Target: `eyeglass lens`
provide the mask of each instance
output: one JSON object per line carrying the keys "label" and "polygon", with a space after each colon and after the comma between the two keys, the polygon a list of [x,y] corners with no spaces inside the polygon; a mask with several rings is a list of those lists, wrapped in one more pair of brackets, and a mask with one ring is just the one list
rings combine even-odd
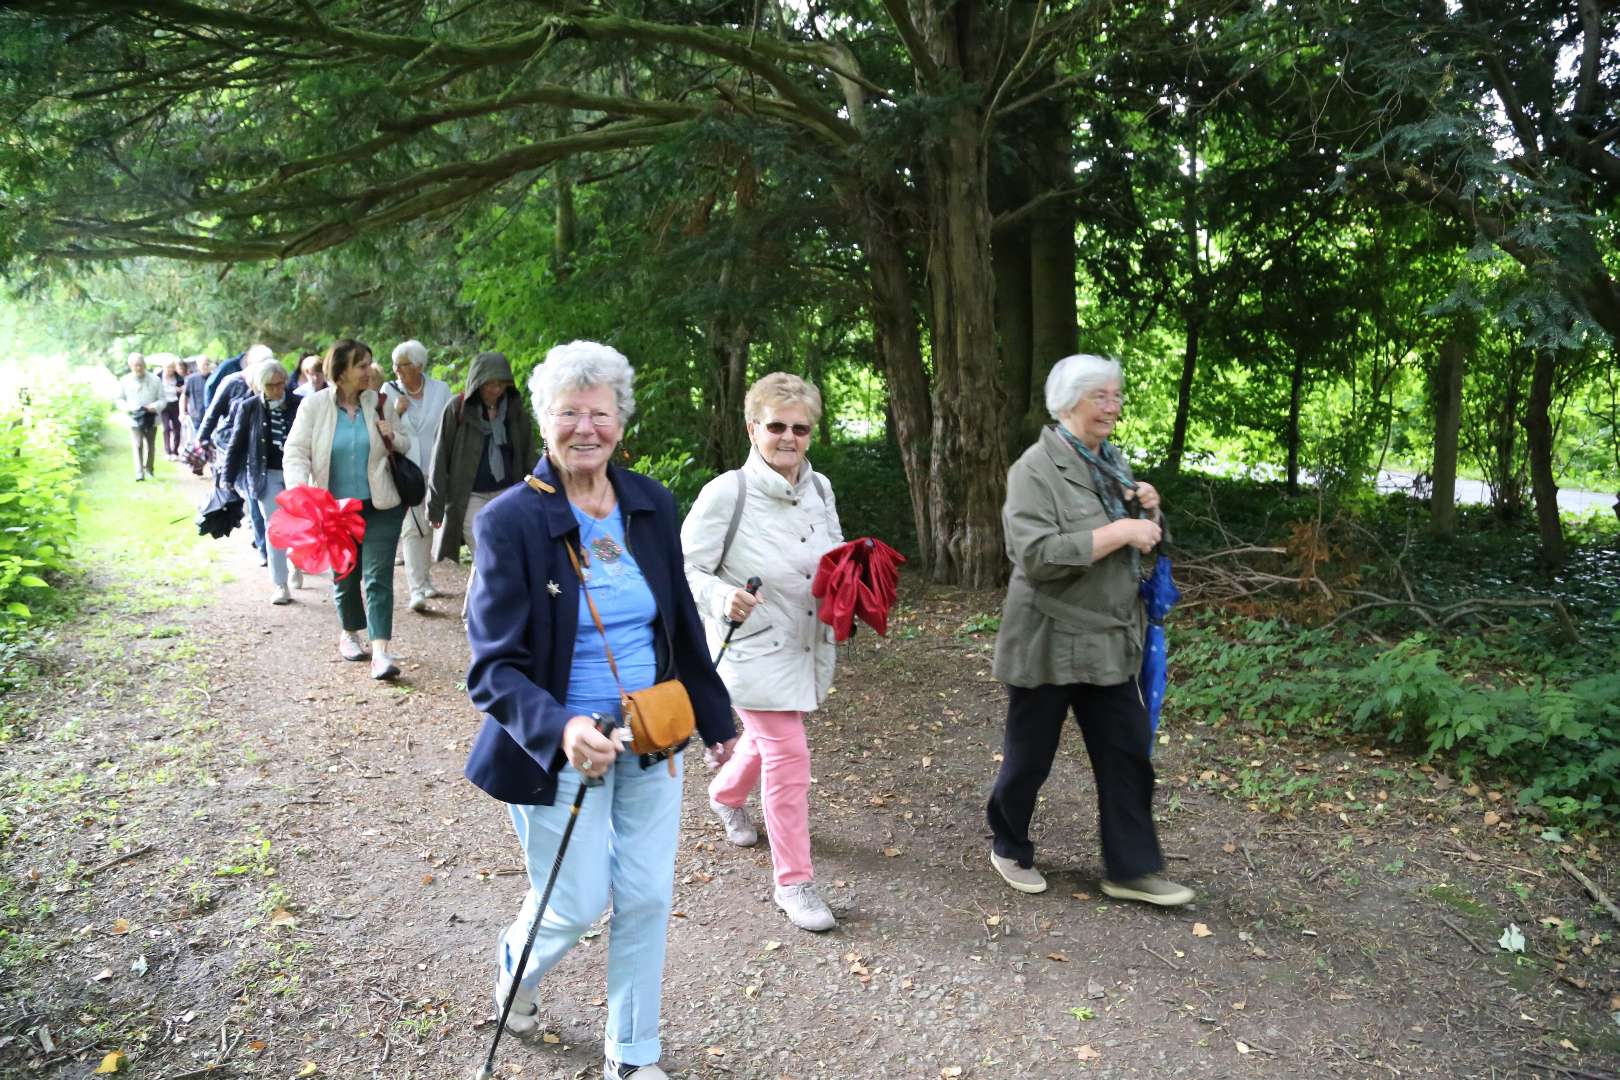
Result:
{"label": "eyeglass lens", "polygon": [[[763,425],[770,434],[780,435],[789,429],[789,425],[781,421],[771,421]],[[795,435],[802,438],[809,436],[812,430],[811,426],[807,424],[794,424],[790,426]]]}

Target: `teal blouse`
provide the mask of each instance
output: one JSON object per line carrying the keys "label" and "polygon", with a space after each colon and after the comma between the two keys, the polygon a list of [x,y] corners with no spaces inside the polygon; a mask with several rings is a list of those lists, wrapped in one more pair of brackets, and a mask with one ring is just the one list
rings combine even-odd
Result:
{"label": "teal blouse", "polygon": [[349,498],[368,500],[371,496],[367,472],[370,449],[370,438],[363,413],[358,409],[352,418],[341,406],[337,411],[337,418],[329,466],[329,488],[333,496],[338,499]]}

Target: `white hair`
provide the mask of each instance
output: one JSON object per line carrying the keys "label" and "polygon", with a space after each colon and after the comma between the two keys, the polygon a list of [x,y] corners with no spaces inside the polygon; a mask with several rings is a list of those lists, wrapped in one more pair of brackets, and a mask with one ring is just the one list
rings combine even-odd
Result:
{"label": "white hair", "polygon": [[552,399],[564,392],[608,385],[613,390],[621,422],[628,422],[635,412],[634,370],[625,356],[612,347],[591,341],[578,340],[549,349],[543,362],[534,369],[528,382],[535,416],[544,416]]}
{"label": "white hair", "polygon": [[256,344],[246,350],[242,362],[242,369],[245,370],[253,367],[264,360],[274,358],[274,352],[270,347],[262,344]]}
{"label": "white hair", "polygon": [[1086,393],[1105,386],[1122,382],[1122,372],[1118,361],[1090,354],[1076,354],[1062,359],[1055,364],[1045,382],[1045,401],[1049,414],[1056,419],[1073,408]]}
{"label": "white hair", "polygon": [[246,370],[245,377],[250,388],[255,394],[263,396],[266,386],[272,374],[279,373],[285,377],[286,373],[279,361],[273,358],[263,359]]}
{"label": "white hair", "polygon": [[393,349],[391,359],[396,366],[402,359],[406,360],[420,368],[425,368],[427,363],[428,355],[426,348],[421,342],[414,339],[410,339],[399,344]]}

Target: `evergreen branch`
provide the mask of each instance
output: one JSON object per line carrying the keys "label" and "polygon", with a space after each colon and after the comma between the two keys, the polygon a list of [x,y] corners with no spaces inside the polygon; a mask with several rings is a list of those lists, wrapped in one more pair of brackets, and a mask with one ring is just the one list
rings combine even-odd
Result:
{"label": "evergreen branch", "polygon": [[1573,116],[1577,123],[1591,120],[1598,103],[1600,88],[1600,62],[1604,44],[1602,26],[1597,0],[1579,0],[1579,13],[1583,35],[1581,59],[1579,64],[1577,91],[1573,107]]}
{"label": "evergreen branch", "polygon": [[883,0],[883,5],[898,33],[909,57],[918,74],[919,82],[925,87],[934,87],[939,77],[939,70],[927,48],[925,40],[912,17],[906,0]]}

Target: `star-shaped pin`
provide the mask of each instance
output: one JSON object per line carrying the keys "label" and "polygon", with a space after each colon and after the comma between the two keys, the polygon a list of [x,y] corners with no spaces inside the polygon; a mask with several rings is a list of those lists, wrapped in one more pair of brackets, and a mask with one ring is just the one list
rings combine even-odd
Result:
{"label": "star-shaped pin", "polygon": [[547,589],[551,596],[555,597],[560,596],[560,587],[555,581],[548,581],[547,585]]}

